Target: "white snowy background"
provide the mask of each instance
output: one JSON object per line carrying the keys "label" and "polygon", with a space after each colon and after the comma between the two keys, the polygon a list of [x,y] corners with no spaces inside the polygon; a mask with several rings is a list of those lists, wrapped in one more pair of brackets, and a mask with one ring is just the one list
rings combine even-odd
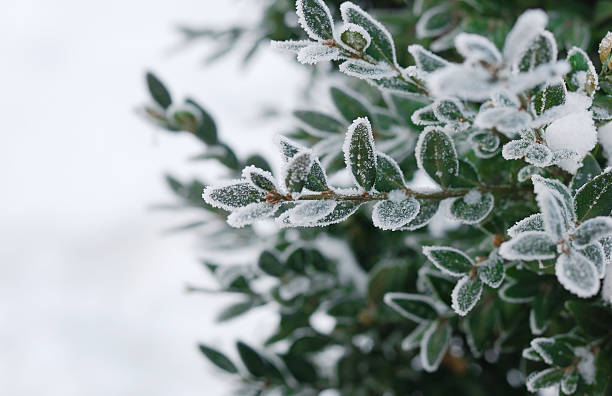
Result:
{"label": "white snowy background", "polygon": [[0,150],[0,389],[2,395],[227,395],[230,380],[203,360],[196,348],[197,342],[207,342],[234,354],[234,338],[258,343],[275,324],[274,317],[261,310],[226,326],[213,323],[214,314],[231,298],[184,293],[185,284],[213,285],[197,259],[205,253],[193,233],[168,234],[163,231],[189,220],[189,216],[152,211],[151,205],[173,201],[161,177],[167,171],[183,176],[207,176],[206,164],[188,162],[187,157],[199,153],[200,144],[189,136],[179,138],[157,131],[137,116],[135,109],[147,99],[143,76],[148,67],[168,83],[176,99],[190,93],[211,111],[217,120],[221,134],[231,142],[239,142],[238,153],[245,154],[266,146],[278,130],[256,121],[263,104],[277,104],[290,109],[306,70],[266,49],[246,68],[241,68],[237,54],[208,68],[201,61],[211,48],[203,42],[178,52],[171,52],[179,40],[174,27],[179,23],[201,26],[217,26],[238,20],[255,21],[258,1],[177,0],[169,1],[123,0],[7,0],[0,6],[0,105],[2,142]]}

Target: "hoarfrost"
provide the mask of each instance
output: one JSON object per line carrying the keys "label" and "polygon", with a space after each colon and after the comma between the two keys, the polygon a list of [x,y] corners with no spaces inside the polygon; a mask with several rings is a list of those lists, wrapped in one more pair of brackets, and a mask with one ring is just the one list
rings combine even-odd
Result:
{"label": "hoarfrost", "polygon": [[273,175],[269,172],[252,165],[245,167],[242,171],[242,177],[248,181],[263,192],[267,192],[271,190],[276,190],[278,189]]}
{"label": "hoarfrost", "polygon": [[561,254],[557,260],[555,267],[555,272],[559,281],[567,290],[581,298],[585,298],[593,296],[599,291],[600,283],[597,269],[594,264],[589,261],[581,254],[572,250],[569,254]]}
{"label": "hoarfrost", "polygon": [[463,252],[455,248],[444,246],[423,246],[423,252],[430,262],[431,262],[444,273],[452,276],[459,277],[468,273],[474,265],[473,260]]}
{"label": "hoarfrost", "polygon": [[336,48],[321,44],[317,43],[308,46],[301,49],[298,53],[297,58],[300,63],[305,64],[315,64],[319,62],[326,61],[336,60],[339,56],[339,52],[338,48]]}
{"label": "hoarfrost", "polygon": [[544,226],[542,214],[538,213],[527,217],[519,221],[507,230],[508,235],[513,238],[517,236],[518,234],[529,231],[544,231]]}
{"label": "hoarfrost", "polygon": [[[450,325],[443,325],[437,321],[433,321],[425,332],[422,340],[421,341],[420,360],[424,370],[430,372],[437,370],[444,356],[450,342],[451,334],[452,329]],[[430,342],[431,338],[438,332],[440,325],[445,327],[441,330],[444,332],[440,335],[442,343],[437,350],[431,351],[429,349],[429,345],[433,346],[438,343]]]}
{"label": "hoarfrost", "polygon": [[203,191],[202,196],[205,202],[215,207],[230,211],[246,206],[251,203],[258,202],[263,200],[263,195],[261,191],[247,182],[240,180],[233,180],[226,182],[206,187]]}
{"label": "hoarfrost", "polygon": [[612,305],[612,265],[609,261],[606,266],[606,272],[604,278],[602,289],[602,298],[607,304]]}
{"label": "hoarfrost", "polygon": [[371,79],[378,79],[394,77],[400,73],[393,69],[387,64],[381,62],[375,65],[359,59],[349,59],[341,64],[339,67],[340,71],[350,76],[366,80]]}
{"label": "hoarfrost", "polygon": [[426,80],[430,93],[435,97],[455,96],[467,100],[479,101],[488,99],[491,94],[500,88],[496,82],[491,82],[491,74],[485,69],[477,66],[471,67],[453,64],[434,72],[429,75]]}
{"label": "hoarfrost", "polygon": [[283,171],[285,186],[289,192],[300,193],[305,183],[313,163],[313,158],[312,153],[308,151],[304,151],[293,156],[286,164]]}
{"label": "hoarfrost", "polygon": [[503,260],[494,252],[489,258],[478,265],[478,275],[481,281],[493,288],[498,288],[504,280],[505,274],[503,264]]}
{"label": "hoarfrost", "polygon": [[548,17],[544,11],[537,9],[535,10],[528,10],[519,17],[511,30],[506,37],[503,50],[503,54],[504,58],[508,64],[514,64],[521,55],[528,47],[531,43],[544,29],[548,22]]}
{"label": "hoarfrost", "polygon": [[333,38],[333,30],[334,32],[333,20],[329,9],[323,0],[296,0],[296,11],[298,18],[298,22],[310,38],[319,41],[323,41]]}
{"label": "hoarfrost", "polygon": [[438,201],[426,200],[419,200],[420,208],[419,212],[416,217],[402,228],[402,230],[408,230],[410,231],[418,229],[428,224],[437,212],[439,205]]}
{"label": "hoarfrost", "polygon": [[[352,23],[345,23],[336,34],[335,40],[342,45],[346,49],[352,52],[356,52],[356,50],[365,51],[371,43],[371,36],[362,26]],[[346,37],[348,40],[344,41]]]}
{"label": "hoarfrost", "polygon": [[435,37],[443,33],[448,30],[450,26],[451,21],[450,18],[447,24],[433,28],[429,27],[428,25],[432,20],[441,19],[437,16],[441,15],[448,14],[450,10],[448,4],[441,4],[436,6],[435,6],[428,9],[424,12],[417,22],[415,29],[417,38]]}
{"label": "hoarfrost", "polygon": [[605,262],[604,253],[602,245],[598,241],[585,247],[579,250],[580,253],[592,263],[594,264],[597,270],[600,279],[604,277],[605,273]]}
{"label": "hoarfrost", "polygon": [[494,198],[492,194],[482,194],[475,190],[472,190],[463,197],[449,199],[450,203],[448,207],[448,215],[451,219],[460,221],[466,224],[476,224],[485,219],[494,207]]}
{"label": "hoarfrost", "polygon": [[376,166],[376,151],[371,126],[368,118],[361,117],[354,120],[347,130],[343,146],[344,157],[346,166],[351,172],[355,184],[368,191],[373,185],[375,180]]}
{"label": "hoarfrost", "polygon": [[422,47],[421,45],[413,44],[408,47],[408,52],[413,56],[416,65],[419,70],[423,72],[428,73],[447,67],[450,63],[446,60],[431,52]]}
{"label": "hoarfrost", "polygon": [[476,305],[480,298],[483,288],[483,284],[479,278],[474,278],[467,276],[463,276],[457,283],[451,294],[451,306],[456,313],[461,316],[464,316]]}
{"label": "hoarfrost", "polygon": [[293,208],[287,211],[290,221],[293,225],[304,226],[318,221],[329,215],[335,208],[337,204],[335,200],[318,200],[316,201],[311,201],[300,203]]}
{"label": "hoarfrost", "polygon": [[309,40],[287,40],[285,41],[271,41],[271,45],[273,49],[275,49],[288,52],[297,53],[304,48],[314,43]]}
{"label": "hoarfrost", "polygon": [[473,61],[482,61],[489,64],[494,65],[501,63],[502,59],[500,52],[494,44],[488,39],[480,35],[464,33],[461,33],[456,36],[454,41],[457,52],[463,56],[466,60]]}
{"label": "hoarfrost", "polygon": [[577,247],[583,247],[600,239],[608,236],[612,234],[612,217],[602,216],[597,216],[599,217],[592,218],[585,221],[577,227],[573,235],[573,244]]}
{"label": "hoarfrost", "polygon": [[397,230],[407,224],[417,216],[419,209],[419,202],[413,198],[410,198],[397,202],[389,200],[380,201],[373,207],[372,218],[374,225],[384,230]]}
{"label": "hoarfrost", "polygon": [[538,231],[525,231],[510,240],[503,243],[500,247],[499,254],[507,260],[523,260],[527,261],[534,260],[543,260],[555,258],[557,254],[556,244],[552,241],[550,237],[546,232]]}
{"label": "hoarfrost", "polygon": [[231,226],[237,228],[241,228],[247,225],[249,225],[259,220],[270,217],[275,213],[279,206],[280,205],[271,205],[265,202],[261,203],[253,203],[232,212],[227,218],[227,223]]}

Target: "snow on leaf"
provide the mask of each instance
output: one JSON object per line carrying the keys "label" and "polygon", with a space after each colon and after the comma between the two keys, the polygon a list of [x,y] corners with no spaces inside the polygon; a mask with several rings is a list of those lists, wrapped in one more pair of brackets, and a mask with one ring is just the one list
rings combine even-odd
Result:
{"label": "snow on leaf", "polygon": [[260,203],[253,203],[241,208],[235,210],[227,217],[227,223],[231,226],[237,228],[241,228],[247,225],[249,225],[259,220],[272,216],[278,208],[278,205],[271,205],[265,202]]}
{"label": "snow on leaf", "polygon": [[288,161],[284,169],[284,180],[285,186],[289,192],[296,193],[300,193],[305,185],[307,178],[312,166],[313,161],[312,154],[308,151],[304,151],[296,154]]}
{"label": "snow on leaf", "polygon": [[399,74],[396,70],[392,69],[387,63],[379,63],[375,65],[359,59],[349,59],[341,64],[339,67],[340,71],[350,76],[366,80],[373,79],[378,79],[394,77]]}
{"label": "snow on leaf", "polygon": [[450,341],[452,329],[448,321],[433,321],[425,332],[421,344],[420,357],[421,363],[425,371],[430,372],[436,371],[440,364],[447,350]]}
{"label": "snow on leaf", "polygon": [[406,318],[417,323],[424,323],[430,320],[437,318],[442,309],[439,302],[437,302],[433,299],[431,297],[419,294],[413,294],[397,292],[389,292],[384,295],[384,303]]}
{"label": "snow on leaf", "polygon": [[526,380],[526,384],[528,391],[535,392],[541,389],[548,388],[557,384],[562,381],[564,374],[564,369],[560,368],[549,368],[538,372],[534,372],[529,375]]}
{"label": "snow on leaf", "polygon": [[503,260],[496,254],[492,254],[488,259],[480,263],[477,268],[479,277],[482,282],[493,288],[498,288],[503,281],[505,276],[505,272],[503,264]]}
{"label": "snow on leaf", "polygon": [[524,159],[526,162],[538,167],[544,167],[548,166],[553,162],[554,158],[554,153],[545,145],[537,143],[533,143],[526,149]]}
{"label": "snow on leaf", "polygon": [[249,205],[249,204],[263,201],[264,197],[260,189],[245,181],[239,180],[235,180],[221,184],[209,186],[204,189],[202,196],[205,202],[215,207],[230,211]]}
{"label": "snow on leaf", "polygon": [[370,191],[374,185],[376,178],[377,167],[375,146],[370,123],[368,119],[360,117],[353,121],[347,132],[344,143],[343,148],[345,162],[353,177],[355,184],[362,188],[366,191]]}
{"label": "snow on leaf", "polygon": [[317,43],[312,44],[303,48],[298,52],[297,57],[298,61],[303,64],[315,64],[319,62],[334,60],[338,59],[340,53],[339,52],[338,48],[336,48],[321,44]]}
{"label": "snow on leaf", "polygon": [[527,217],[517,222],[511,227],[507,231],[508,235],[513,238],[517,236],[518,234],[529,231],[544,231],[544,226],[542,214],[538,213]]}
{"label": "snow on leaf", "polygon": [[478,277],[463,276],[457,283],[451,294],[452,308],[459,316],[464,316],[476,305],[480,298],[483,288],[483,283]]}
{"label": "snow on leaf", "polygon": [[417,23],[415,29],[417,38],[435,37],[449,30],[452,26],[453,20],[451,8],[446,4],[442,4],[430,8],[422,14]]}
{"label": "snow on leaf", "polygon": [[511,137],[517,132],[526,127],[532,119],[528,112],[511,107],[493,107],[483,109],[478,113],[474,121],[474,126],[486,129],[496,128],[501,132]]}
{"label": "snow on leaf", "polygon": [[460,33],[455,37],[454,41],[457,52],[467,60],[472,61],[484,62],[494,66],[502,62],[502,57],[496,46],[487,38],[479,35],[466,33]]}
{"label": "snow on leaf", "polygon": [[256,167],[256,166],[251,165],[244,168],[242,172],[242,177],[259,189],[263,192],[267,192],[273,190],[277,190],[276,182],[272,174],[269,172]]}
{"label": "snow on leaf", "polygon": [[548,31],[543,31],[536,37],[535,37],[525,52],[523,52],[514,67],[522,72],[526,72],[532,70],[540,65],[557,61],[557,43],[552,33]]}
{"label": "snow on leaf", "polygon": [[494,199],[493,195],[488,193],[482,194],[476,190],[472,190],[465,195],[466,196],[451,199],[448,209],[448,215],[451,219],[460,221],[466,224],[477,224],[485,219],[494,207]]}
{"label": "snow on leaf", "polygon": [[273,49],[289,52],[296,53],[296,54],[302,49],[314,43],[309,40],[301,40],[297,41],[293,40],[287,40],[285,41],[271,41],[271,45]]}
{"label": "snow on leaf", "polygon": [[452,139],[442,130],[429,127],[425,129],[420,135],[416,145],[415,152],[418,167],[423,170],[435,181],[444,187],[448,185],[453,175],[457,175],[459,166],[456,149]]}
{"label": "snow on leaf", "polygon": [[573,245],[579,248],[592,243],[604,237],[612,235],[612,217],[603,216],[599,216],[594,218],[589,219],[582,223],[576,229],[573,235]]}
{"label": "snow on leaf", "polygon": [[461,251],[452,247],[436,246],[423,246],[423,254],[438,268],[442,271],[452,276],[459,277],[468,274],[474,266],[474,263],[471,258]]}
{"label": "snow on leaf", "polygon": [[502,257],[508,260],[523,260],[527,261],[536,260],[543,260],[555,258],[557,254],[557,250],[556,243],[552,241],[548,233],[540,231],[525,231],[510,240],[505,242],[500,246],[499,253]]}
{"label": "snow on leaf", "polygon": [[363,27],[369,34],[371,38],[371,45],[366,49],[366,53],[378,60],[383,60],[392,65],[398,67],[396,59],[395,47],[392,36],[382,24],[374,19],[369,14],[353,3],[349,1],[345,1],[340,7],[341,16],[344,23],[352,23]]}
{"label": "snow on leaf", "polygon": [[563,76],[569,69],[569,65],[564,60],[552,63],[546,63],[538,66],[529,72],[521,73],[512,77],[511,82],[508,86],[510,91],[518,94],[528,89],[557,80]]}
{"label": "snow on leaf", "polygon": [[447,67],[450,63],[444,59],[420,46],[422,45],[413,44],[408,47],[408,52],[413,56],[416,65],[419,70],[426,73],[430,73],[443,68]]}
{"label": "snow on leaf", "polygon": [[416,217],[402,228],[402,230],[408,230],[410,231],[418,229],[428,224],[437,212],[439,205],[439,201],[427,200],[419,200],[420,205],[420,209]]}
{"label": "snow on leaf", "polygon": [[390,230],[394,231],[399,229],[404,226],[416,217],[419,211],[419,202],[413,198],[409,198],[398,202],[387,200],[380,201],[373,207],[372,218],[374,225],[384,230]]}
{"label": "snow on leaf", "polygon": [[559,281],[567,290],[581,298],[586,298],[595,295],[599,290],[600,284],[598,271],[594,264],[592,263],[581,254],[572,250],[569,254],[561,254],[557,260],[555,267],[555,272]]}
{"label": "snow on leaf", "polygon": [[426,81],[430,94],[434,97],[445,97],[452,96],[467,100],[476,101],[482,101],[488,99],[499,87],[498,82],[492,82],[490,73],[484,68],[476,66],[469,67],[465,65],[459,65],[453,64],[439,69],[427,76]]}
{"label": "snow on leaf", "polygon": [[308,35],[310,37],[315,40],[322,41],[332,39],[334,35],[334,23],[329,9],[323,0],[296,0],[296,10],[298,18],[298,22]]}
{"label": "snow on leaf", "polygon": [[317,200],[313,201],[308,201],[297,204],[294,208],[290,209],[283,213],[283,216],[287,216],[289,218],[284,223],[289,223],[293,226],[307,226],[316,222],[328,216],[335,208],[337,204],[335,200]]}
{"label": "snow on leaf", "polygon": [[360,52],[365,50],[369,47],[371,40],[370,34],[361,26],[351,23],[347,23],[342,26],[338,32],[336,40],[338,42],[351,52]]}
{"label": "snow on leaf", "polygon": [[503,57],[508,64],[514,64],[527,49],[532,42],[538,35],[542,33],[548,22],[548,18],[545,12],[541,10],[527,10],[518,18],[514,26],[506,37],[503,50]]}
{"label": "snow on leaf", "polygon": [[586,53],[581,49],[577,47],[573,47],[568,51],[567,60],[570,65],[571,69],[566,78],[567,78],[568,85],[571,90],[585,93],[592,97],[595,93],[598,87],[598,76],[594,66]]}
{"label": "snow on leaf", "polygon": [[587,384],[591,384],[594,382],[596,373],[595,361],[595,357],[593,353],[588,349],[584,347],[578,347],[574,349],[575,356],[580,357],[580,361],[577,366],[578,371],[583,379]]}
{"label": "snow on leaf", "polygon": [[600,279],[604,277],[605,273],[605,254],[602,246],[599,242],[595,242],[579,250],[580,253],[592,263],[593,263],[597,270]]}
{"label": "snow on leaf", "polygon": [[527,149],[533,144],[529,140],[523,139],[515,139],[517,140],[512,140],[504,145],[502,149],[502,155],[504,159],[509,160],[518,159],[522,159],[526,155]]}

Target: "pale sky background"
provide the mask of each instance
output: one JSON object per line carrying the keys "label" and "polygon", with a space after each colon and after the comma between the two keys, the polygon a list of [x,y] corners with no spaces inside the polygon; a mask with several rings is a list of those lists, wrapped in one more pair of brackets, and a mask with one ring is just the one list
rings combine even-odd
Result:
{"label": "pale sky background", "polygon": [[0,283],[0,392],[5,395],[153,395],[222,395],[228,392],[228,379],[204,360],[194,345],[204,341],[233,352],[235,337],[258,343],[275,324],[273,316],[259,311],[229,325],[215,325],[211,319],[230,298],[184,294],[185,283],[213,285],[197,259],[205,254],[193,233],[167,235],[163,231],[190,218],[151,210],[150,205],[173,202],[161,176],[168,171],[181,175],[207,175],[205,163],[189,163],[186,158],[199,152],[200,145],[190,137],[177,138],[158,131],[137,116],[135,109],[147,99],[143,76],[149,67],[167,81],[176,99],[190,93],[212,112],[224,137],[240,144],[238,151],[245,154],[272,144],[263,144],[280,131],[255,121],[262,104],[280,104],[282,109],[290,109],[307,71],[284,57],[265,51],[245,70],[234,56],[211,67],[203,67],[202,60],[209,49],[204,42],[171,56],[169,50],[179,40],[174,27],[181,22],[202,26],[254,18],[253,1],[185,0],[159,1],[133,0],[4,0],[0,17],[0,105],[2,140],[0,147]]}

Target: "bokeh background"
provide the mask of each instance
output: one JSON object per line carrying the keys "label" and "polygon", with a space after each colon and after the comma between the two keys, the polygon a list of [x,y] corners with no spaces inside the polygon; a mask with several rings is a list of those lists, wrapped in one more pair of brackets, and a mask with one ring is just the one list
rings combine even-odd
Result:
{"label": "bokeh background", "polygon": [[307,70],[265,47],[247,67],[241,66],[238,52],[213,65],[205,67],[203,61],[210,48],[202,41],[183,49],[175,27],[181,23],[197,26],[220,26],[235,22],[249,24],[257,19],[258,1],[175,0],[171,1],[121,0],[9,0],[2,2],[0,17],[0,112],[1,116],[0,178],[0,393],[4,395],[224,395],[231,389],[228,379],[204,360],[195,346],[203,341],[231,352],[235,337],[250,342],[260,342],[275,324],[274,317],[259,309],[229,324],[215,325],[214,314],[232,297],[185,293],[185,285],[214,285],[199,261],[207,253],[202,240],[192,233],[168,233],[169,229],[190,220],[190,213],[152,211],[153,205],[174,202],[162,178],[164,172],[207,179],[207,164],[186,161],[200,146],[191,136],[172,137],[157,131],[135,111],[148,99],[143,73],[150,68],[167,82],[176,98],[191,94],[215,116],[221,133],[242,154],[265,150],[279,126],[259,119],[262,108],[273,105],[282,111],[293,107],[300,87],[307,81]]}

